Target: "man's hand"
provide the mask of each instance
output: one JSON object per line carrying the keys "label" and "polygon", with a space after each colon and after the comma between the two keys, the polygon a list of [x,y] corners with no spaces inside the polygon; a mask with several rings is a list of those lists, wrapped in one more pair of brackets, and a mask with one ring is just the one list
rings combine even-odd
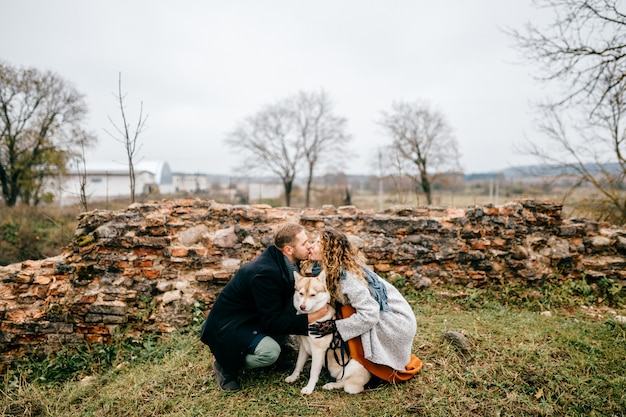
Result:
{"label": "man's hand", "polygon": [[311,313],[308,314],[308,323],[310,324],[320,319],[326,315],[328,314],[328,309],[326,304],[324,307],[319,310],[315,312]]}

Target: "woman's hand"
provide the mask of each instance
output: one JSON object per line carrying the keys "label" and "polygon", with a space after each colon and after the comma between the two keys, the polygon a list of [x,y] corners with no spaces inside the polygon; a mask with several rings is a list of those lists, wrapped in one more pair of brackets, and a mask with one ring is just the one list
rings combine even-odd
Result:
{"label": "woman's hand", "polygon": [[327,335],[332,334],[336,331],[336,325],[334,319],[330,319],[325,321],[313,323],[308,326],[310,336],[311,335],[319,338]]}

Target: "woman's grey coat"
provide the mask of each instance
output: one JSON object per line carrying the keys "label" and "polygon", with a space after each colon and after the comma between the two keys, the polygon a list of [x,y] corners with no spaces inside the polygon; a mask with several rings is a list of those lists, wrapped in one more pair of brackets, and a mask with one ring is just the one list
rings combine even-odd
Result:
{"label": "woman's grey coat", "polygon": [[396,370],[404,370],[410,359],[413,341],[417,328],[416,319],[412,309],[406,300],[395,287],[385,280],[380,278],[384,285],[388,296],[389,311],[382,311],[379,304],[372,296],[367,285],[352,274],[347,273],[344,278],[339,281],[342,292],[346,298],[346,303],[352,305],[357,311],[348,318],[336,320],[336,327],[343,340],[348,340],[360,335],[366,359],[378,364],[386,365]]}

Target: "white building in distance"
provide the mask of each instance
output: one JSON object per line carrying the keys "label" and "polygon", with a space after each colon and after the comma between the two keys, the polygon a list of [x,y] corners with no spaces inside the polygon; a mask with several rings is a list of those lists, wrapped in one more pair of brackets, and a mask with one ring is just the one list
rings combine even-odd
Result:
{"label": "white building in distance", "polygon": [[[86,184],[84,193],[89,201],[99,201],[130,196],[130,179],[127,165],[118,163],[87,163],[85,169]],[[174,192],[173,176],[168,163],[163,161],[142,161],[134,164],[135,176],[135,195],[149,194],[157,192],[164,194]],[[55,196],[54,201],[60,205],[74,204],[79,201],[80,191],[81,170],[71,167],[67,174],[60,178],[55,185],[51,186],[50,190]]]}
{"label": "white building in distance", "polygon": [[185,173],[179,173],[177,172],[172,174],[173,184],[173,192],[179,192],[198,193],[206,191],[211,187],[208,176],[206,174],[196,173],[191,174]]}
{"label": "white building in distance", "polygon": [[[135,164],[135,197],[154,194],[155,197],[179,194],[200,194],[223,201],[234,202],[241,196],[245,201],[258,202],[265,200],[281,198],[283,191],[282,183],[271,177],[251,178],[234,177],[222,175],[210,175],[203,173],[192,173],[172,172],[168,163],[164,161],[141,161]],[[52,194],[52,204],[65,206],[80,203],[81,172],[85,171],[85,195],[88,202],[99,202],[130,197],[130,182],[127,164],[108,162],[87,162],[85,168],[70,166],[66,174],[49,182],[45,189],[44,193]]]}

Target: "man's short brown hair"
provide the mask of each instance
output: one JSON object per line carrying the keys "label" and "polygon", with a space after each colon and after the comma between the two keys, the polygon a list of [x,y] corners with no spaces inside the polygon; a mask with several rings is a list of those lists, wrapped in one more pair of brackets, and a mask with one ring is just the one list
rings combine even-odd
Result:
{"label": "man's short brown hair", "polygon": [[280,226],[276,231],[274,235],[274,243],[277,248],[281,250],[286,246],[294,246],[296,242],[295,241],[296,236],[305,228],[301,225],[296,223],[287,223]]}

